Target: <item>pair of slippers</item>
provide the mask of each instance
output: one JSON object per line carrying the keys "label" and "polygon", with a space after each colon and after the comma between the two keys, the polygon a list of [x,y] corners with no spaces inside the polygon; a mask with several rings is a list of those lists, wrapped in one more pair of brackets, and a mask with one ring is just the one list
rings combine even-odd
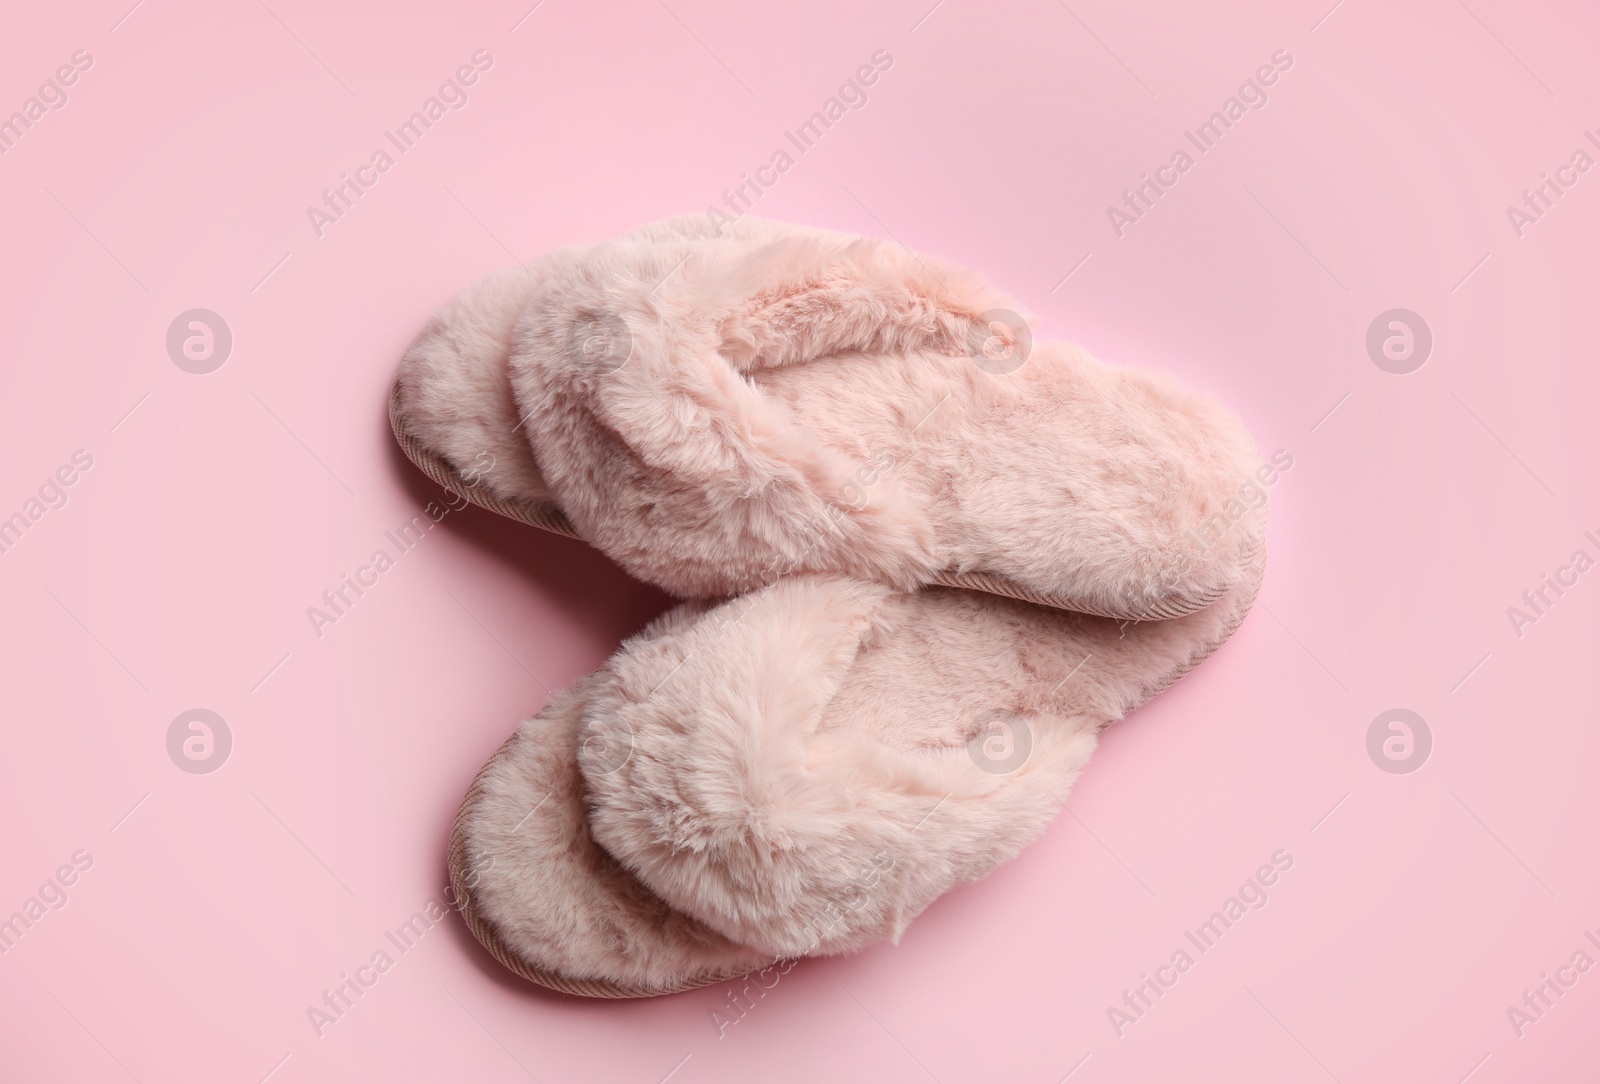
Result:
{"label": "pair of slippers", "polygon": [[1237,499],[1262,467],[1250,437],[1227,410],[1161,376],[1107,365],[1068,345],[1034,341],[1016,303],[971,272],[877,241],[746,217],[720,228],[688,215],[490,275],[447,304],[410,346],[390,395],[391,424],[406,455],[434,481],[495,512],[594,544],[634,575],[688,600],[656,620],[599,670],[557,695],[494,755],[469,789],[452,830],[449,872],[469,928],[499,961],[529,980],[565,992],[604,997],[652,996],[704,986],[797,957],[841,954],[899,934],[934,898],[1011,858],[1051,822],[1104,727],[1171,684],[1222,643],[1248,612],[1263,574],[1265,511]]}

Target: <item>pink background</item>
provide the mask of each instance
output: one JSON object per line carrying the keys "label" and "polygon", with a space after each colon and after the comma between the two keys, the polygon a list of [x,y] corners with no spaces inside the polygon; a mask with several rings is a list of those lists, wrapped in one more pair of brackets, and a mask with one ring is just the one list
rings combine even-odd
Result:
{"label": "pink background", "polygon": [[[1496,0],[1205,5],[1015,2],[792,3],[780,11],[709,0],[471,4],[117,2],[22,6],[0,31],[0,116],[16,108],[79,48],[95,58],[69,95],[0,159],[5,392],[0,402],[0,517],[14,513],[77,448],[95,464],[0,562],[5,727],[0,762],[0,918],[18,908],[79,849],[94,864],[0,962],[0,1079],[77,1081],[790,1081],[843,1080],[1503,1082],[1593,1077],[1600,970],[1585,977],[1519,1039],[1505,1013],[1600,928],[1595,668],[1600,572],[1589,573],[1519,638],[1505,612],[1600,527],[1594,448],[1594,309],[1600,173],[1585,177],[1519,239],[1504,212],[1598,127],[1595,7]],[[1018,861],[936,903],[897,946],[797,967],[719,1038],[727,985],[646,1002],[602,1003],[546,995],[500,970],[452,916],[319,1039],[305,1012],[443,887],[446,830],[468,781],[514,725],[667,604],[588,549],[474,510],[450,516],[319,639],[304,612],[438,492],[401,459],[387,431],[384,393],[405,343],[450,292],[490,267],[713,204],[880,48],[895,58],[869,96],[758,200],[756,213],[892,238],[982,269],[1034,308],[1037,335],[1075,338],[1105,358],[1165,369],[1223,398],[1295,466],[1273,489],[1270,572],[1259,604],[1227,649],[1109,735],[1062,819]],[[495,59],[471,93],[319,239],[304,212],[479,48]],[[1254,910],[1119,1039],[1105,1013],[1278,848],[1295,862]],[[1105,213],[1279,48],[1295,58],[1269,95],[1119,240]],[[1436,343],[1419,372],[1391,376],[1366,356],[1368,323],[1396,306],[1422,314]],[[167,325],[192,307],[222,314],[235,343],[220,371],[191,376],[166,356]],[[178,771],[164,744],[174,716],[200,706],[225,718],[235,746],[215,774]],[[1368,724],[1395,706],[1419,712],[1435,742],[1415,774],[1381,772],[1365,751]]]}

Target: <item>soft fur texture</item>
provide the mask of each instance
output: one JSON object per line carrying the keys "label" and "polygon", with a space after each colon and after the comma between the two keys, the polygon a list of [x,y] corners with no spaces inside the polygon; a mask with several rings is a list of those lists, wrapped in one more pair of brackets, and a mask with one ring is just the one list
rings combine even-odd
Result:
{"label": "soft fur texture", "polygon": [[417,336],[404,358],[398,377],[409,423],[433,449],[471,479],[477,479],[501,496],[543,501],[551,498],[524,433],[507,374],[514,326],[535,290],[537,280],[522,268],[506,268],[482,278],[447,304]]}
{"label": "soft fur texture", "polygon": [[[603,980],[636,995],[672,992],[764,966],[772,959],[758,950],[736,944],[662,902],[591,838],[577,761],[581,713],[591,693],[611,678],[605,668],[557,694],[535,718],[528,720],[479,777],[475,801],[463,811],[467,867],[456,874],[453,889],[493,931],[493,937],[520,960],[572,980]],[[644,636],[666,632],[672,624],[666,621]]]}
{"label": "soft fur texture", "polygon": [[[978,341],[1011,333],[980,316],[1021,307],[974,274],[884,242],[744,217],[717,237],[702,216],[684,216],[609,243],[569,248],[478,283],[436,318],[409,351],[399,376],[408,424],[421,440],[463,471],[494,457],[482,481],[498,493],[554,501],[580,533],[637,575],[684,597],[727,596],[791,573],[831,572],[911,590],[944,569],[998,575],[1069,609],[1126,617],[1189,612],[1218,598],[1247,574],[1249,525],[1210,545],[1195,529],[1224,509],[1258,465],[1251,439],[1227,410],[1163,377],[1109,366],[1065,344],[1040,343],[1015,372],[991,373],[972,356]],[[628,356],[620,365],[595,363],[584,328],[611,327]]]}
{"label": "soft fur texture", "polygon": [[[452,844],[452,878],[473,931],[524,975],[583,992],[627,997],[690,988],[795,956],[847,952],[899,934],[934,898],[1012,857],[1049,824],[1106,725],[1171,683],[1228,637],[1250,607],[1264,567],[1264,511],[1233,499],[1258,465],[1252,442],[1226,410],[1160,377],[1109,367],[1066,345],[1040,343],[1020,368],[980,364],[973,354],[984,337],[1014,343],[1016,332],[992,314],[1018,307],[973,274],[883,243],[745,217],[720,234],[698,215],[651,225],[617,242],[571,249],[484,279],[446,308],[413,344],[398,379],[397,412],[431,457],[500,497],[545,503],[634,573],[685,596],[747,595],[719,604],[689,602],[663,616],[595,674],[556,697],[487,764],[462,807]],[[1065,607],[1123,617],[1187,614],[1168,621],[1115,621],[968,591],[919,587],[950,571],[996,577]],[[1208,537],[1197,528],[1220,514],[1227,529]]]}
{"label": "soft fur texture", "polygon": [[[713,971],[762,966],[776,958],[846,952],[878,939],[893,938],[938,895],[1014,856],[1050,822],[1093,748],[1098,730],[1170,683],[1230,635],[1252,602],[1265,557],[1256,544],[1242,582],[1219,602],[1178,620],[1130,624],[1058,611],[973,592],[933,588],[914,595],[831,576],[794,577],[714,608],[691,602],[663,616],[597,673],[554,700],[487,770],[485,795],[463,814],[476,907],[518,959],[563,973],[661,989],[684,989]],[[997,716],[1032,750],[1019,764],[986,771],[971,743],[1004,742],[1006,731],[984,737]]]}

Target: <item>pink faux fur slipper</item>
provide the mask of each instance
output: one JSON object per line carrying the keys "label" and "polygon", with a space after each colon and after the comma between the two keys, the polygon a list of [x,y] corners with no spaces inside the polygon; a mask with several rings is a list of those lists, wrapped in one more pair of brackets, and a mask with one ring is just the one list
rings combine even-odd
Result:
{"label": "pink faux fur slipper", "polygon": [[698,215],[649,226],[618,241],[566,249],[481,279],[443,309],[411,345],[391,393],[391,419],[402,448],[433,478],[489,508],[590,541],[636,575],[682,597],[726,597],[799,573],[835,573],[908,591],[929,583],[968,587],[1088,613],[1139,620],[1183,615],[1219,599],[1248,575],[1246,539],[1259,535],[1258,513],[1236,498],[1259,465],[1253,443],[1235,418],[1213,401],[1158,375],[1107,365],[1066,344],[1034,341],[1017,303],[969,271],[874,240],[744,217],[718,234]]}
{"label": "pink faux fur slipper", "polygon": [[1253,601],[1265,557],[1255,544],[1242,579],[1218,602],[1180,619],[1128,624],[971,592],[933,588],[913,595],[836,576],[796,576],[722,605],[688,602],[659,619],[599,671],[558,696],[490,759],[462,805],[452,834],[451,877],[471,929],[499,960],[534,982],[582,995],[620,997],[664,994],[721,981],[787,958],[845,953],[900,934],[916,915],[950,887],[982,876],[1033,840],[1055,816],[1103,727],[1176,680],[1231,635]]}

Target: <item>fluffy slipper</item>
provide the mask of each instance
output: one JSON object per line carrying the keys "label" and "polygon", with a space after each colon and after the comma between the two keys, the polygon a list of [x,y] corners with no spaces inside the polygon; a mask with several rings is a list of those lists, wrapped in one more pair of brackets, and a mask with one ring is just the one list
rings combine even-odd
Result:
{"label": "fluffy slipper", "polygon": [[[591,997],[643,997],[691,989],[740,975],[771,962],[757,950],[736,944],[662,902],[593,841],[588,828],[583,781],[577,767],[582,713],[591,694],[610,677],[604,668],[556,695],[536,717],[525,723],[488,762],[466,794],[451,833],[448,870],[457,904],[472,934],[506,967],[531,982],[559,991]],[[640,643],[661,628],[660,624],[634,642]]]}
{"label": "fluffy slipper", "polygon": [[1247,575],[1249,556],[1241,542],[1260,528],[1227,529],[1262,513],[1240,501],[1260,463],[1238,420],[1213,401],[1158,375],[1106,365],[1060,342],[1035,342],[1015,303],[971,272],[875,240],[745,218],[715,234],[700,215],[647,227],[619,241],[567,249],[479,281],[447,306],[411,345],[391,393],[391,421],[406,453],[436,480],[497,511],[591,541],[634,574],[681,597],[730,597],[790,574],[828,572],[908,590],[931,583],[972,588],[1093,614],[1139,619],[1181,616],[1217,600]]}
{"label": "fluffy slipper", "polygon": [[1122,623],[965,591],[934,589],[911,595],[836,577],[797,577],[713,608],[690,602],[665,615],[602,668],[527,721],[481,772],[461,807],[452,835],[450,874],[471,929],[503,963],[536,983],[590,996],[642,996],[695,988],[795,957],[843,953],[898,934],[936,896],[1012,857],[1051,821],[1092,750],[1099,730],[1180,677],[1230,635],[1253,601],[1262,563],[1259,546],[1242,583],[1210,607],[1174,621]]}

